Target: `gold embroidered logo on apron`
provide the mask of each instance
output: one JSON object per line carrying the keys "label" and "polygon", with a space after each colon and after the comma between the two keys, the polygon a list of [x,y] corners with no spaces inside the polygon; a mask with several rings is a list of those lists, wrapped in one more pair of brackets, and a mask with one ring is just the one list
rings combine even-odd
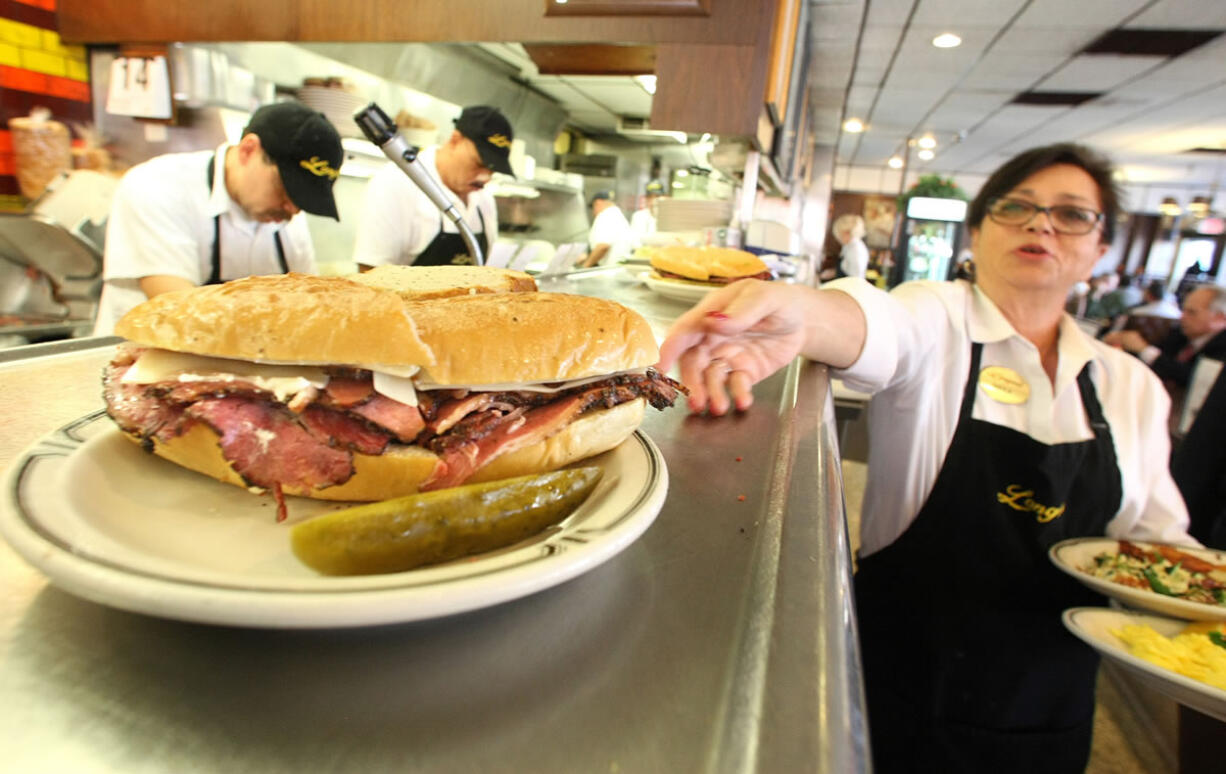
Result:
{"label": "gold embroidered logo on apron", "polygon": [[339,171],[331,167],[328,161],[317,156],[313,156],[308,160],[300,160],[300,166],[315,175],[321,177],[326,176],[333,180],[337,179],[339,175]]}
{"label": "gold embroidered logo on apron", "polygon": [[490,144],[500,148],[508,148],[511,146],[511,142],[506,136],[499,133],[488,136],[487,140]]}
{"label": "gold embroidered logo on apron", "polygon": [[989,366],[981,370],[978,379],[979,387],[984,393],[998,402],[1015,405],[1024,403],[1028,400],[1030,388],[1027,382],[1013,369],[1001,366]]}
{"label": "gold embroidered logo on apron", "polygon": [[1058,506],[1046,506],[1033,499],[1034,490],[1025,489],[1019,485],[1009,485],[1004,492],[997,492],[997,502],[1007,505],[1015,510],[1034,513],[1037,521],[1041,523],[1046,523],[1060,517],[1066,509],[1066,503]]}

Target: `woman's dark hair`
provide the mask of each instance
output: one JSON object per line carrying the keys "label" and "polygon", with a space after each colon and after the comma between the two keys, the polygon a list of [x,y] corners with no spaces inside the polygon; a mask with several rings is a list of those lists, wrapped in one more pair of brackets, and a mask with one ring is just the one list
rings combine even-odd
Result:
{"label": "woman's dark hair", "polygon": [[1114,239],[1121,198],[1120,191],[1114,180],[1114,170],[1110,160],[1085,146],[1071,143],[1059,143],[1030,149],[1016,156],[997,169],[984,184],[969,206],[967,221],[968,227],[978,229],[984,220],[989,202],[1008,193],[1033,174],[1054,165],[1067,164],[1081,168],[1092,178],[1098,187],[1103,209],[1102,242],[1108,244]]}

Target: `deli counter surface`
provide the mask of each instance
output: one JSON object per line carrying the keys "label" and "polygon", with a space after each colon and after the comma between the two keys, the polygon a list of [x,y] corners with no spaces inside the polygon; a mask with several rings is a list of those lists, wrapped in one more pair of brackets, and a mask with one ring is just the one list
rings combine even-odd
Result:
{"label": "deli counter surface", "polygon": [[[456,772],[851,772],[869,769],[833,403],[826,368],[799,360],[757,387],[754,409],[736,417],[691,417],[682,403],[661,413],[650,409],[641,432],[658,447],[669,477],[667,496],[654,522],[627,548],[576,577],[536,593],[473,611],[405,623],[340,628],[239,628],[148,616],[89,601],[61,591],[8,546],[0,542],[0,642],[1,744],[9,771],[140,772],[290,772],[407,771]],[[9,350],[0,362],[0,408],[7,420],[0,448],[5,477],[4,509],[16,512],[12,468],[34,442],[101,408],[100,373],[115,347],[112,339],[88,339]],[[612,297],[641,311],[659,335],[684,307],[608,270],[541,281],[541,289]],[[157,499],[162,461],[150,457],[148,477],[124,484]],[[81,497],[71,479],[47,485],[46,499]]]}

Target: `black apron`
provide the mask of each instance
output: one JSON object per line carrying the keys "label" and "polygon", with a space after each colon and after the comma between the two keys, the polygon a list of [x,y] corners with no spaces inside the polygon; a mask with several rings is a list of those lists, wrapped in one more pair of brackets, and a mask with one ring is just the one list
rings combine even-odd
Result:
{"label": "black apron", "polygon": [[[416,258],[411,265],[420,266],[453,265],[471,265],[475,263],[461,234],[445,232],[441,212],[439,218],[439,231],[436,236]],[[483,215],[478,208],[478,214],[482,230],[474,235],[477,243],[483,255],[488,255],[488,246]]]}
{"label": "black apron", "polygon": [[[220,226],[220,215],[215,215],[214,220],[214,233],[211,251],[211,273],[203,285],[213,285],[221,283]],[[279,231],[273,232],[278,259],[282,274],[288,273],[289,270]],[[215,155],[208,164],[206,178],[210,193],[212,189],[216,157]]]}
{"label": "black apron", "polygon": [[[1122,489],[1114,445],[1086,365],[1076,380],[1095,437],[1088,441],[1045,445],[1013,429],[971,418],[983,345],[975,342],[957,428],[932,491],[916,519],[894,543],[860,561],[854,583],[875,769],[879,772],[1082,772],[1088,760],[1095,702],[1096,653],[1064,629],[1060,612],[1071,606],[1104,604],[1105,600],[1055,568],[1045,553],[1052,544],[1068,537],[1101,535],[1121,505]],[[1046,511],[1024,509],[1028,503]]]}

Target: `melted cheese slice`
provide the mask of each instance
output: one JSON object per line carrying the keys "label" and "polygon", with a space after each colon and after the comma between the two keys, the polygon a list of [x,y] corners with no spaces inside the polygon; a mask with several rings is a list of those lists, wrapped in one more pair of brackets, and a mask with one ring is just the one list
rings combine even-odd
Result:
{"label": "melted cheese slice", "polygon": [[[171,381],[189,382],[198,381],[248,382],[275,394],[283,403],[302,390],[312,387],[323,390],[329,379],[323,368],[296,364],[272,363],[213,357],[156,349],[145,349],[124,375],[122,382],[143,384]],[[389,371],[372,369],[374,391],[409,406],[418,406],[417,392],[423,390],[459,390],[492,392],[515,391],[554,393],[624,374],[643,374],[647,369],[638,369],[562,382],[512,383],[469,385],[444,385],[425,381],[416,377],[417,367],[402,367]]]}

